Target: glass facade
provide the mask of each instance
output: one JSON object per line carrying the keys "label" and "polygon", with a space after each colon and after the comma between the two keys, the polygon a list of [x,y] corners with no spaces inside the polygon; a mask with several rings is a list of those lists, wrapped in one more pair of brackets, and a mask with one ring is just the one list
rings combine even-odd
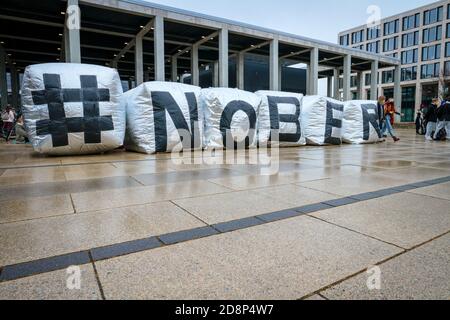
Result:
{"label": "glass facade", "polygon": [[403,87],[402,90],[402,103],[401,110],[402,116],[401,121],[404,122],[413,122],[415,119],[415,100],[416,88],[415,86],[413,87]]}
{"label": "glass facade", "polygon": [[442,36],[442,27],[441,25],[426,29],[423,30],[423,43],[427,43],[441,40]]}
{"label": "glass facade", "polygon": [[380,35],[380,29],[377,25],[377,27],[369,28],[367,30],[367,40],[372,40],[378,38]]}
{"label": "glass facade", "polygon": [[[418,107],[421,103],[438,95],[438,88],[443,76],[445,76],[445,82],[450,84],[450,1],[429,5],[427,9],[423,8],[383,20],[379,28],[365,28],[362,43],[355,43],[352,47],[364,45],[364,50],[374,53],[379,53],[392,57],[400,58],[402,65],[401,70],[402,92],[402,113],[405,114],[401,121],[414,121],[414,104]],[[378,83],[383,85],[377,89],[386,95],[393,94],[394,71],[381,68]],[[369,89],[372,75],[368,71],[364,73],[365,90]],[[421,86],[422,96],[421,101],[416,101],[416,86]],[[352,42],[352,33],[348,31],[347,35]],[[354,34],[355,40],[359,40],[361,36]],[[355,34],[363,27],[357,27]],[[423,93],[425,86],[428,91]]]}
{"label": "glass facade", "polygon": [[399,21],[398,19],[393,21],[385,23],[384,26],[384,36],[385,36],[397,33],[399,30]]}
{"label": "glass facade", "polygon": [[391,83],[395,82],[394,81],[394,70],[391,70],[387,71],[383,71],[382,74],[382,84]]}
{"label": "glass facade", "polygon": [[396,50],[398,47],[398,37],[394,37],[386,39],[385,39],[383,43],[383,52],[386,52]]}
{"label": "glass facade", "polygon": [[434,45],[422,48],[422,61],[428,61],[440,59],[441,55],[441,44],[436,44],[438,45]]}
{"label": "glass facade", "polygon": [[439,77],[440,67],[440,63],[433,63],[435,64],[430,64],[422,65],[421,70],[421,78],[424,79],[437,78]]}
{"label": "glass facade", "polygon": [[347,46],[349,45],[349,35],[343,35],[345,36],[341,36],[340,39],[340,45]]}
{"label": "glass facade", "polygon": [[358,43],[363,42],[363,38],[364,34],[363,30],[355,32],[352,33],[352,44],[354,44]]}
{"label": "glass facade", "polygon": [[418,49],[413,49],[411,50],[403,51],[401,54],[401,58],[402,64],[410,64],[417,63],[418,61]]}
{"label": "glass facade", "polygon": [[424,14],[424,25],[427,25],[442,21],[443,15],[443,7],[439,7],[437,8],[425,11]]}
{"label": "glass facade", "polygon": [[405,48],[413,46],[418,45],[419,41],[419,32],[417,31],[415,32],[413,32],[402,35],[402,48]]}
{"label": "glass facade", "polygon": [[417,80],[417,67],[415,66],[407,68],[402,68],[401,73],[401,81],[410,81]]}
{"label": "glass facade", "polygon": [[417,13],[417,14],[406,17],[403,18],[403,31],[406,31],[411,29],[418,28],[420,25],[420,13]]}
{"label": "glass facade", "polygon": [[366,46],[366,50],[370,52],[376,53],[380,53],[379,52],[380,41],[376,41],[374,42],[368,43]]}

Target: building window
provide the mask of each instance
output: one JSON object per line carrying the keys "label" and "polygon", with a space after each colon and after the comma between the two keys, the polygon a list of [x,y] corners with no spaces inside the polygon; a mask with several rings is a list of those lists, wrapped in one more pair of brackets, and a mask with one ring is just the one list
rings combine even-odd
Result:
{"label": "building window", "polygon": [[394,82],[394,70],[390,70],[388,71],[383,71],[382,74],[382,84],[390,83]]}
{"label": "building window", "polygon": [[398,32],[399,30],[399,21],[398,19],[393,21],[385,23],[384,26],[384,36],[390,35]]}
{"label": "building window", "polygon": [[366,46],[366,50],[369,52],[375,53],[379,53],[379,49],[380,41],[375,41],[377,42],[372,42],[367,44]]}
{"label": "building window", "polygon": [[418,28],[420,25],[420,13],[403,18],[403,31],[409,30],[411,29]]}
{"label": "building window", "polygon": [[403,51],[401,54],[401,58],[402,64],[410,64],[417,63],[418,61],[418,49],[413,49],[411,50]]}
{"label": "building window", "polygon": [[370,28],[367,29],[367,40],[372,40],[378,38],[380,35],[380,27],[378,26]]}
{"label": "building window", "polygon": [[445,76],[450,76],[450,61],[446,61],[445,64]]}
{"label": "building window", "polygon": [[447,10],[447,19],[450,19],[450,5],[449,3]]}
{"label": "building window", "polygon": [[439,44],[431,46],[422,48],[422,61],[428,61],[433,60],[440,59],[441,55],[441,45]]}
{"label": "building window", "polygon": [[365,84],[366,86],[370,86],[371,84],[371,74],[369,73],[367,74],[365,74]]}
{"label": "building window", "polygon": [[442,36],[442,26],[438,26],[426,29],[423,30],[423,43],[427,43],[435,41],[441,40]]}
{"label": "building window", "polygon": [[354,44],[359,43],[363,41],[363,35],[364,33],[362,29],[361,31],[355,32],[352,33],[352,44]]}
{"label": "building window", "polygon": [[402,47],[405,48],[412,46],[418,45],[419,41],[419,32],[417,31],[415,32],[413,32],[405,34],[402,37]]}
{"label": "building window", "polygon": [[401,71],[401,81],[409,81],[416,80],[417,78],[417,68],[415,65],[414,67],[404,68]]}
{"label": "building window", "polygon": [[394,37],[386,39],[385,39],[383,43],[383,52],[392,51],[397,49],[398,47],[398,37]]}
{"label": "building window", "polygon": [[443,15],[443,8],[442,6],[431,10],[428,10],[424,12],[424,25],[427,25],[441,21],[442,21]]}
{"label": "building window", "polygon": [[446,38],[450,38],[450,23],[447,24],[446,33]]}
{"label": "building window", "polygon": [[436,78],[439,77],[440,67],[440,63],[436,63],[432,64],[422,65],[421,72],[421,78],[424,79]]}
{"label": "building window", "polygon": [[450,42],[447,42],[446,44],[445,53],[445,57],[450,57]]}
{"label": "building window", "polygon": [[348,35],[341,36],[340,39],[340,45],[345,46],[349,46],[349,35],[347,34]]}

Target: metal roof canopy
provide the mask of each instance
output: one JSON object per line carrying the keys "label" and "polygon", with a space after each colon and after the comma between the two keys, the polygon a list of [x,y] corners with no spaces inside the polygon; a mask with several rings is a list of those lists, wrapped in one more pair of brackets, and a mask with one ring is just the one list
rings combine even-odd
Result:
{"label": "metal roof canopy", "polygon": [[[223,27],[229,30],[229,55],[233,56],[236,52],[250,52],[266,56],[270,54],[269,41],[275,38],[279,38],[279,57],[291,63],[310,63],[310,49],[319,48],[319,65],[334,68],[342,66],[344,55],[352,54],[352,72],[370,70],[372,60],[379,60],[380,68],[399,65],[400,61],[394,58],[362,51],[295,35],[192,12],[136,0],[80,0],[81,20],[81,55],[83,63],[110,65],[115,56],[148,24],[156,14],[165,17],[164,24],[166,77],[170,78],[170,58],[178,54],[178,68],[186,72],[191,66],[189,48],[198,41],[207,40],[199,46],[199,63],[203,65],[218,60],[218,38],[204,39]],[[63,61],[64,57],[63,32],[67,2],[60,0],[45,0],[37,2],[25,0],[2,0],[0,11],[0,40],[19,71],[30,64]],[[129,78],[134,77],[134,51],[133,47],[118,59],[118,69],[122,77]],[[151,30],[145,35],[143,44],[144,60],[144,69],[152,75],[154,65],[153,52],[153,35]]]}

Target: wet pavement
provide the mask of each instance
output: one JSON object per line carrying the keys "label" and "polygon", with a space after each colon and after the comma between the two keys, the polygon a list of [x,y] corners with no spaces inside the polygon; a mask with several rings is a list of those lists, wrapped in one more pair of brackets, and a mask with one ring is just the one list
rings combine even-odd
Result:
{"label": "wet pavement", "polygon": [[[37,156],[29,146],[0,144],[0,299],[317,299],[450,299],[450,142],[427,142],[410,130],[399,130],[401,141],[395,144],[391,141],[373,145],[351,145],[279,149],[279,154],[273,153],[274,174],[266,175],[267,164],[254,161],[252,152],[183,155],[183,163],[167,154],[145,155],[119,150],[101,155],[62,157]],[[81,285],[79,289],[71,289],[67,282],[72,265],[80,265]],[[380,287],[375,289],[366,285],[373,265],[380,269]]]}

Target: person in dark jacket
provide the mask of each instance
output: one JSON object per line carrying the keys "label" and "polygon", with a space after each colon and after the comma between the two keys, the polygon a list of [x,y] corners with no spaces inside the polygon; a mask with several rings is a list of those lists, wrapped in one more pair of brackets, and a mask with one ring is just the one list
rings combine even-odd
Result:
{"label": "person in dark jacket", "polygon": [[450,97],[447,97],[436,110],[436,113],[438,121],[435,134],[433,138],[436,140],[438,139],[439,133],[442,129],[446,129],[446,139],[450,139]]}
{"label": "person in dark jacket", "polygon": [[427,108],[427,112],[425,114],[425,120],[427,123],[425,139],[431,141],[433,140],[432,134],[436,131],[437,118],[436,109],[440,106],[440,102],[439,99],[435,98],[434,100],[433,98],[431,105]]}
{"label": "person in dark jacket", "polygon": [[378,99],[377,106],[378,118],[379,122],[380,132],[384,133],[386,129],[385,128],[384,108],[385,102],[386,104],[386,99],[384,96],[380,96]]}

